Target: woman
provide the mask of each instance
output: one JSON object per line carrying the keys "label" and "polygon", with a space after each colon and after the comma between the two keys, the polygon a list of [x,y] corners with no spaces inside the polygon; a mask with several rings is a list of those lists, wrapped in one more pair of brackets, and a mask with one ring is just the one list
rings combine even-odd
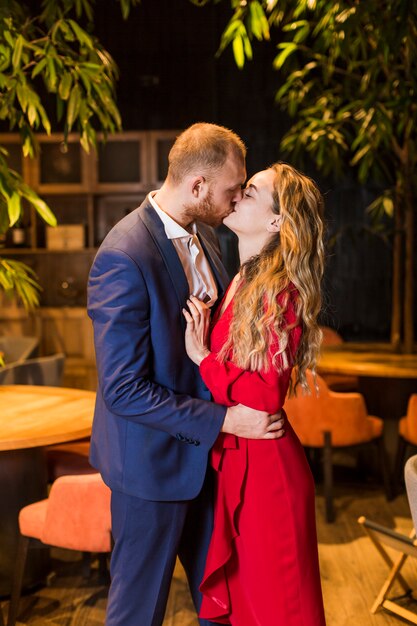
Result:
{"label": "woman", "polygon": [[[238,403],[275,413],[282,408],[291,380],[292,368],[296,365],[294,383],[306,387],[306,369],[314,367],[321,337],[317,322],[320,305],[320,285],[323,269],[323,253],[322,198],[315,184],[288,164],[278,163],[252,177],[243,193],[242,199],[224,222],[239,237],[240,271],[231,283],[213,318],[208,348],[207,342],[209,313],[204,304],[192,296],[184,315],[187,321],[186,344],[188,355],[200,368],[201,374],[215,401],[229,406]],[[216,472],[216,491],[214,528],[207,559],[204,577],[200,587],[203,595],[200,617],[219,623],[237,626],[325,626],[316,541],[313,479],[302,447],[287,420],[282,439],[252,440],[221,433],[212,451],[212,464]]]}

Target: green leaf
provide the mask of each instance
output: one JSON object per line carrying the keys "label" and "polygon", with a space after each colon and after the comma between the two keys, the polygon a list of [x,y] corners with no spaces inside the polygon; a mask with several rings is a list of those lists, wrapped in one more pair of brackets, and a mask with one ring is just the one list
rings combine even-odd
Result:
{"label": "green leaf", "polygon": [[39,305],[39,294],[41,288],[37,281],[37,275],[30,267],[19,261],[10,259],[0,258],[0,284],[8,295],[11,297],[16,294],[26,310],[31,311]]}
{"label": "green leaf", "polygon": [[46,203],[29,187],[25,184],[23,184],[21,190],[22,196],[26,198],[39,214],[46,223],[52,226],[56,226],[57,222],[56,218]]}
{"label": "green leaf", "polygon": [[10,48],[3,45],[0,45],[0,72],[4,72],[9,67],[11,59],[11,52]]}
{"label": "green leaf", "polygon": [[38,124],[39,119],[36,107],[32,104],[28,105],[28,109],[27,113],[29,122],[32,127]]}
{"label": "green leaf", "polygon": [[236,64],[240,70],[244,67],[245,58],[244,46],[242,38],[239,34],[233,40],[233,52]]}
{"label": "green leaf", "polygon": [[94,46],[93,41],[86,31],[81,28],[74,20],[70,19],[68,21],[71,26],[74,33],[80,43],[83,44],[91,50],[94,50]]}
{"label": "green leaf", "polygon": [[260,41],[263,39],[263,30],[259,13],[259,9],[261,9],[261,13],[263,16],[263,11],[259,4],[258,0],[254,0],[249,3],[249,16],[248,22],[250,30],[256,38]]}
{"label": "green leaf", "polygon": [[84,130],[81,135],[80,140],[81,145],[85,151],[85,152],[89,153],[90,151],[90,145],[89,138],[86,132]]}
{"label": "green leaf", "polygon": [[19,195],[17,192],[13,192],[13,193],[8,201],[9,227],[13,226],[18,220],[21,214],[21,200]]}
{"label": "green leaf", "polygon": [[15,70],[16,69],[20,66],[20,65],[22,54],[23,47],[24,43],[24,38],[20,35],[19,35],[16,40],[13,52],[12,59],[12,64]]}
{"label": "green leaf", "polygon": [[4,175],[0,177],[0,192],[7,201],[8,203],[9,201],[11,196],[13,192],[13,191],[10,187],[7,180],[7,173],[5,177]]}
{"label": "green leaf", "polygon": [[47,59],[46,57],[42,59],[35,65],[31,75],[32,79],[34,78],[44,70],[47,64]]}
{"label": "green leaf", "polygon": [[16,94],[20,105],[23,112],[25,113],[27,109],[29,101],[29,90],[26,84],[22,84],[18,83],[16,87]]}
{"label": "green leaf", "polygon": [[100,73],[103,69],[102,65],[101,65],[97,63],[88,62],[84,62],[83,64],[82,62],[82,67],[89,70],[93,75],[96,75]]}
{"label": "green leaf", "polygon": [[248,36],[245,34],[242,38],[244,46],[244,52],[247,58],[250,60],[253,58],[252,47]]}
{"label": "green leaf", "polygon": [[57,77],[56,72],[54,61],[50,56],[47,60],[48,73],[49,83],[49,87],[50,91],[55,92],[56,90]]}
{"label": "green leaf", "polygon": [[39,103],[38,104],[38,112],[42,122],[45,132],[49,135],[51,132],[51,125],[49,119],[45,110],[43,106]]}
{"label": "green leaf", "polygon": [[80,106],[81,96],[80,89],[78,83],[75,83],[72,89],[68,104],[67,115],[67,121],[68,129],[71,130],[72,126],[78,115]]}
{"label": "green leaf", "polygon": [[310,32],[310,26],[307,22],[306,25],[298,30],[298,31],[294,36],[294,42],[298,44],[304,42],[308,36]]}
{"label": "green leaf", "polygon": [[235,17],[232,17],[223,33],[218,51],[217,50],[216,56],[219,56],[228,45],[233,41],[237,34],[241,30],[242,26],[244,28],[243,22],[239,19]]}
{"label": "green leaf", "polygon": [[296,43],[291,42],[287,43],[282,43],[278,45],[278,49],[279,48],[283,50],[276,57],[273,62],[273,67],[276,69],[281,69],[284,64],[290,55],[296,51],[298,47]]}
{"label": "green leaf", "polygon": [[63,100],[67,100],[69,96],[72,84],[72,76],[70,72],[65,72],[67,73],[64,73],[61,79],[58,90],[59,95],[62,99]]}
{"label": "green leaf", "polygon": [[23,153],[25,157],[31,156],[32,157],[34,153],[33,148],[33,144],[30,136],[26,136],[23,143],[22,148]]}
{"label": "green leaf", "polygon": [[[86,16],[89,22],[93,22],[93,13],[91,0],[81,0],[84,10]],[[130,0],[133,2],[136,0]]]}
{"label": "green leaf", "polygon": [[13,49],[14,49],[15,44],[15,40],[14,40],[10,31],[8,30],[6,30],[2,32],[4,38],[12,50]]}
{"label": "green leaf", "polygon": [[394,211],[394,203],[392,199],[392,198],[385,196],[382,201],[382,204],[386,215],[390,216],[388,217],[393,217]]}
{"label": "green leaf", "polygon": [[371,144],[366,144],[368,145],[363,146],[353,157],[350,162],[351,165],[355,165],[368,153],[371,148]]}
{"label": "green leaf", "polygon": [[119,0],[121,5],[122,16],[125,20],[127,19],[129,15],[129,11],[130,7],[129,6],[129,2],[125,0]]}
{"label": "green leaf", "polygon": [[394,209],[394,204],[393,199],[391,194],[391,190],[385,190],[382,194],[377,197],[371,204],[367,206],[365,212],[370,216],[374,226],[386,215],[391,218],[393,217]]}
{"label": "green leaf", "polygon": [[64,102],[62,99],[58,98],[56,101],[57,120],[60,121],[61,121],[65,111],[65,107]]}
{"label": "green leaf", "polygon": [[[118,128],[122,127],[121,126],[121,119],[120,114],[112,98],[106,89],[93,83],[93,87],[104,106],[105,107],[100,107],[99,102],[98,105],[102,111],[102,118],[105,122],[108,128],[112,126],[111,118],[108,116],[112,116]],[[93,101],[90,102],[90,107],[93,108],[92,103]]]}

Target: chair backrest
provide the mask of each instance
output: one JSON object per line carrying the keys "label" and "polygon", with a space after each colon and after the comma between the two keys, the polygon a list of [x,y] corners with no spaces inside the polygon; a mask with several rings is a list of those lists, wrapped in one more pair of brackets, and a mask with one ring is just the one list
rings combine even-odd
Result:
{"label": "chair backrest", "polygon": [[339,345],[345,342],[336,330],[326,326],[321,326],[320,329],[323,333],[322,346]]}
{"label": "chair backrest", "polygon": [[408,402],[407,411],[405,418],[407,423],[407,439],[412,442],[417,440],[417,394],[412,394],[409,398]]}
{"label": "chair backrest", "polygon": [[366,406],[362,395],[358,393],[342,393],[330,391],[324,379],[317,375],[316,377],[319,393],[315,391],[312,373],[307,369],[306,376],[311,395],[304,394],[302,390],[298,391],[297,396],[285,399],[284,408],[291,424],[303,445],[317,447],[322,446],[324,442],[323,431],[330,431],[332,435],[332,445],[337,446],[351,445],[372,439],[372,426],[367,418]]}
{"label": "chair backrest", "polygon": [[34,356],[40,340],[34,336],[0,336],[0,351],[4,356],[4,360],[6,364],[10,364],[27,359]]}
{"label": "chair backrest", "polygon": [[411,513],[415,529],[417,529],[417,454],[408,459],[405,465],[404,472],[405,482],[407,494],[408,499]]}
{"label": "chair backrest", "polygon": [[307,370],[306,374],[308,386],[310,390],[310,394],[306,393],[299,386],[297,389],[297,395],[286,398],[284,406],[285,411],[292,426],[303,445],[317,445],[318,441],[323,442],[323,425],[325,418],[324,402],[329,392],[327,385],[319,375],[316,376],[316,382],[318,386],[318,393],[317,393],[311,371]]}
{"label": "chair backrest", "polygon": [[47,544],[81,551],[96,552],[110,552],[111,515],[110,503],[111,491],[98,473],[84,475],[72,476],[63,476],[57,479],[53,484],[49,495],[47,511],[44,525],[40,539]]}
{"label": "chair backrest", "polygon": [[65,356],[62,352],[54,355],[45,357],[40,357],[8,365],[0,369],[0,384],[6,385],[11,384],[44,385],[45,386],[61,386],[65,360]]}

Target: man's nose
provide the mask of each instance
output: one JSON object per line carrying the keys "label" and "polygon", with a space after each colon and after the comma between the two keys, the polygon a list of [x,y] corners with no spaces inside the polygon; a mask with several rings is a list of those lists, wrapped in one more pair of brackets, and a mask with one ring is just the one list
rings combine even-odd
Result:
{"label": "man's nose", "polygon": [[242,189],[238,189],[234,195],[232,199],[233,202],[238,202],[241,200],[242,200],[243,195],[243,191]]}

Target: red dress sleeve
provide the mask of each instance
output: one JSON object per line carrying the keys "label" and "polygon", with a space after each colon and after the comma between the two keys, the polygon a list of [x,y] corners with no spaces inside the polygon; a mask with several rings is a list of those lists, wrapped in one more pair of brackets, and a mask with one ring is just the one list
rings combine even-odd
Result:
{"label": "red dress sleeve", "polygon": [[[230,359],[223,362],[218,361],[217,354],[220,349],[211,352],[200,364],[200,372],[203,379],[213,396],[214,401],[227,406],[231,406],[240,403],[255,409],[266,411],[270,413],[275,413],[282,408],[287,392],[292,369],[292,363],[283,371],[279,372],[271,365],[267,371],[249,371],[236,366]],[[301,325],[296,325],[291,329],[288,343],[291,354],[295,355],[301,336]],[[286,323],[293,325],[296,320],[294,298],[290,297],[288,307],[284,316]],[[272,363],[272,350],[270,350],[270,359]],[[218,324],[223,321],[223,315]]]}

